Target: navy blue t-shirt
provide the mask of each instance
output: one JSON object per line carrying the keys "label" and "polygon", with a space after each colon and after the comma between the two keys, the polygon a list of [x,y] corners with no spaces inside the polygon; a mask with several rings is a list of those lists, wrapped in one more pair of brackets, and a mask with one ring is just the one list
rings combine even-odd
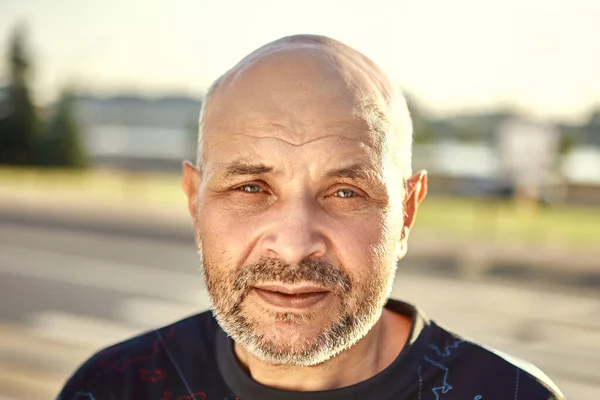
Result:
{"label": "navy blue t-shirt", "polygon": [[390,310],[411,317],[413,322],[410,335],[402,351],[391,365],[370,379],[345,388],[315,392],[292,392],[267,387],[254,381],[238,362],[235,356],[232,341],[220,327],[210,312],[204,312],[151,332],[146,333],[101,351],[84,363],[68,381],[57,400],[115,400],[126,399],[171,400],[265,400],[271,399],[300,400],[376,399],[387,400],[545,400],[565,399],[558,389],[541,371],[527,363],[513,360],[492,350],[476,344],[449,332],[428,319],[412,305],[391,299],[386,306]]}

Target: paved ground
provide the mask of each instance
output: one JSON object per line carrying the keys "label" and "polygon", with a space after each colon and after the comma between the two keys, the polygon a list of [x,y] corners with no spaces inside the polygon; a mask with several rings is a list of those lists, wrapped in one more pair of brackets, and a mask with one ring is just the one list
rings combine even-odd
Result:
{"label": "paved ground", "polygon": [[[64,381],[77,365],[97,349],[146,329],[164,324],[207,307],[198,268],[197,256],[190,241],[161,239],[150,235],[110,235],[99,232],[42,227],[0,220],[0,399],[52,399]],[[596,400],[600,398],[600,295],[591,291],[581,291],[577,287],[540,285],[525,287],[512,281],[502,282],[465,281],[454,278],[417,274],[418,266],[412,265],[409,272],[400,271],[394,291],[394,297],[416,302],[432,317],[454,330],[513,354],[534,362],[556,381],[570,400]]]}

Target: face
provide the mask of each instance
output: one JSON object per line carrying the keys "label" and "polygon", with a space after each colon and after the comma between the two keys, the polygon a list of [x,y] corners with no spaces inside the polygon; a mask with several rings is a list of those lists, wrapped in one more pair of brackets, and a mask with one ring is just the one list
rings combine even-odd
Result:
{"label": "face", "polygon": [[323,67],[321,59],[292,53],[272,57],[251,65],[220,88],[206,114],[201,173],[186,169],[188,175],[197,174],[185,180],[202,256],[204,275],[215,315],[222,327],[242,347],[261,360],[269,363],[307,366],[318,364],[351,346],[367,334],[379,318],[390,291],[395,271],[395,255],[404,225],[401,202],[393,198],[402,187],[401,178],[384,155],[385,142],[368,112],[362,109],[357,97],[335,70]]}

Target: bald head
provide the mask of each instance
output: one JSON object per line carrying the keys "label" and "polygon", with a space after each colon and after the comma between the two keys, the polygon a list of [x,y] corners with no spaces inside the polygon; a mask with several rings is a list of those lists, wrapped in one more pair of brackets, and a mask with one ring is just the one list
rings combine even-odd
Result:
{"label": "bald head", "polygon": [[[211,87],[205,98],[200,118],[200,128],[198,146],[198,163],[200,167],[204,164],[203,158],[210,149],[210,137],[241,128],[239,118],[244,118],[244,128],[247,127],[248,116],[252,117],[253,129],[267,130],[277,124],[292,129],[300,118],[307,126],[322,121],[324,109],[329,115],[350,116],[353,121],[352,128],[369,132],[369,139],[380,157],[390,156],[400,169],[402,178],[410,177],[410,151],[412,139],[412,126],[404,98],[394,88],[379,67],[364,55],[344,44],[327,37],[310,35],[298,35],[283,38],[270,43],[252,52],[218,79]],[[298,134],[291,139],[294,144],[300,145],[312,139],[304,130],[298,128]]]}
{"label": "bald head", "polygon": [[337,41],[326,37],[307,35],[300,35],[283,38],[268,44],[256,50],[247,56],[218,80],[214,88],[224,90],[257,70],[267,71],[269,75],[273,75],[284,77],[290,80],[296,75],[305,71],[305,78],[316,78],[333,79],[341,87],[345,86],[349,91],[349,96],[368,96],[389,104],[394,96],[394,89],[385,75],[372,61],[357,51]]}

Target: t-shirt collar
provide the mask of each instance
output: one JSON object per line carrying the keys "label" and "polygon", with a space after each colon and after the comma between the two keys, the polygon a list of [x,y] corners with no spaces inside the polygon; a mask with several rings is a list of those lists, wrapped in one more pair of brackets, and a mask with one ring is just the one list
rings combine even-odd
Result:
{"label": "t-shirt collar", "polygon": [[402,350],[395,360],[382,371],[369,379],[350,386],[326,391],[300,392],[287,391],[268,387],[257,382],[244,370],[235,356],[233,342],[221,328],[217,328],[217,338],[216,343],[217,363],[222,376],[229,388],[242,400],[250,400],[254,399],[269,400],[340,400],[372,398],[381,399],[389,399],[396,393],[400,392],[417,378],[417,371],[419,362],[427,347],[430,340],[431,328],[429,320],[413,305],[396,300],[389,299],[385,307],[391,311],[405,315],[412,319],[411,329],[407,340]]}

